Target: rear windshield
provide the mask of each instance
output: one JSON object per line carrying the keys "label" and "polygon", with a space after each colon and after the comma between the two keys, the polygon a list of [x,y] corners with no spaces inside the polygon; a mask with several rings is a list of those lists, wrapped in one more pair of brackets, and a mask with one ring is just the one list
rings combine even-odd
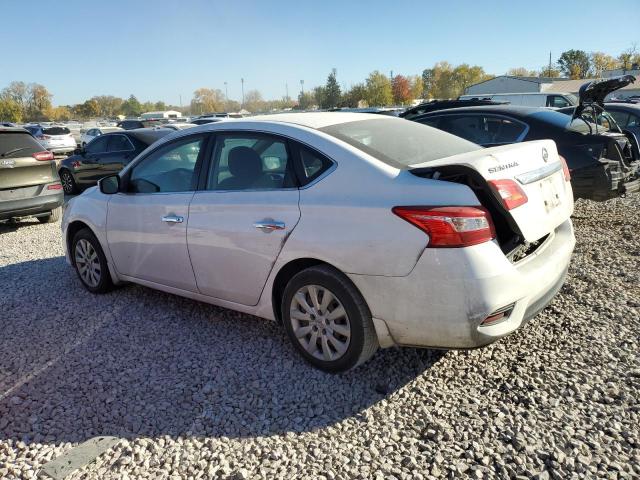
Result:
{"label": "rear windshield", "polygon": [[432,161],[454,155],[481,149],[482,147],[461,138],[428,126],[407,120],[387,118],[381,118],[337,124],[322,128],[320,130],[341,140],[396,168],[404,169],[408,166]]}
{"label": "rear windshield", "polygon": [[29,156],[33,154],[44,150],[42,146],[27,132],[0,132],[0,157],[5,158],[14,157]]}
{"label": "rear windshield", "polygon": [[59,127],[55,126],[57,127],[53,127],[45,128],[43,129],[43,133],[47,135],[65,135],[70,133],[69,129],[65,127]]}

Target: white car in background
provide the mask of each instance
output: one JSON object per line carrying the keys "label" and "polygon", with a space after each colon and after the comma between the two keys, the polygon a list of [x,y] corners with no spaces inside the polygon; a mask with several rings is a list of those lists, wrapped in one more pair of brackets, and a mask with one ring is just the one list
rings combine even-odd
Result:
{"label": "white car in background", "polygon": [[55,154],[63,154],[73,152],[76,148],[77,144],[69,128],[62,125],[30,124],[23,127],[30,132],[46,150],[50,151]]}
{"label": "white car in background", "polygon": [[82,133],[80,140],[80,146],[84,148],[89,142],[98,137],[106,133],[124,130],[119,127],[95,127],[87,130]]}
{"label": "white car in background", "polygon": [[571,220],[573,199],[568,170],[552,141],[542,140],[486,149],[439,130],[399,118],[366,114],[325,112],[272,115],[214,123],[169,134],[139,155],[119,174],[103,178],[97,187],[70,201],[61,222],[67,259],[88,291],[102,293],[123,282],[131,282],[281,322],[297,351],[313,365],[330,372],[349,370],[371,357],[378,347],[401,345],[446,348],[470,348],[486,345],[516,330],[549,303],[564,282],[575,242]]}

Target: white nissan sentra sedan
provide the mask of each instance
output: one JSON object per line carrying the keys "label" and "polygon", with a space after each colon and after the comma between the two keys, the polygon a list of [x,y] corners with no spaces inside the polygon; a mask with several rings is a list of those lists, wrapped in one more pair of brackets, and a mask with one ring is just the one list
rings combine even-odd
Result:
{"label": "white nissan sentra sedan", "polygon": [[61,222],[68,260],[89,292],[106,293],[115,283],[131,282],[281,322],[299,353],[315,367],[334,372],[350,369],[369,359],[379,346],[417,346],[443,348],[472,348],[488,344],[516,330],[548,304],[564,282],[575,241],[571,221],[573,199],[568,170],[552,141],[537,141],[485,149],[437,129],[399,118],[353,113],[302,113],[265,116],[207,124],[171,134],[149,147],[116,176],[104,177],[97,186],[70,201]]}

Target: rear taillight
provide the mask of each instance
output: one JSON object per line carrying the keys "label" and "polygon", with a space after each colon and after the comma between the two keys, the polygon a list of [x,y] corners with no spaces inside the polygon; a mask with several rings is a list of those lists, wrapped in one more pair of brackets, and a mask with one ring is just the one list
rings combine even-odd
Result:
{"label": "rear taillight", "polygon": [[51,184],[47,186],[47,190],[60,190],[62,189],[62,185],[59,183],[54,183],[56,184]]}
{"label": "rear taillight", "polygon": [[415,226],[429,235],[429,242],[427,246],[431,248],[448,247],[466,247],[490,241],[495,238],[495,232],[492,220],[488,211],[481,207],[457,207],[453,206],[447,207],[424,207],[402,206],[392,208],[393,213]]}
{"label": "rear taillight", "polygon": [[507,210],[511,210],[528,202],[527,196],[520,186],[513,180],[507,179],[501,180],[489,180],[488,183],[491,188],[501,201],[503,205]]}
{"label": "rear taillight", "polygon": [[54,159],[54,156],[52,152],[48,151],[43,151],[35,153],[31,156],[38,161],[50,161]]}
{"label": "rear taillight", "polygon": [[51,138],[51,136],[47,135],[40,135],[35,138],[37,138],[41,140],[47,140]]}
{"label": "rear taillight", "polygon": [[79,168],[81,166],[81,162],[77,161],[75,161],[71,163],[72,167],[75,168]]}
{"label": "rear taillight", "polygon": [[566,159],[562,156],[558,155],[561,162],[565,181],[570,181],[571,177],[570,171],[566,162]]}

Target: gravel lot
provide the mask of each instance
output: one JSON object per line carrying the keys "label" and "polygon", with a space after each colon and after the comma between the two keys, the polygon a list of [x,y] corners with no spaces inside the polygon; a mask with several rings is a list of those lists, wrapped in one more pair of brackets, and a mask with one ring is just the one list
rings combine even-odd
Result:
{"label": "gravel lot", "polygon": [[121,438],[117,445],[68,478],[407,478],[458,477],[485,478],[637,478],[640,474],[640,246],[639,195],[604,203],[578,202],[575,215],[578,243],[568,281],[556,301],[526,327],[494,345],[476,351],[382,350],[368,363],[347,375],[333,376],[312,369],[298,358],[281,329],[273,323],[137,286],[127,286],[102,297],[86,292],[63,258],[58,224],[42,225],[33,220],[0,229],[0,478],[33,478],[47,462],[100,434]]}

